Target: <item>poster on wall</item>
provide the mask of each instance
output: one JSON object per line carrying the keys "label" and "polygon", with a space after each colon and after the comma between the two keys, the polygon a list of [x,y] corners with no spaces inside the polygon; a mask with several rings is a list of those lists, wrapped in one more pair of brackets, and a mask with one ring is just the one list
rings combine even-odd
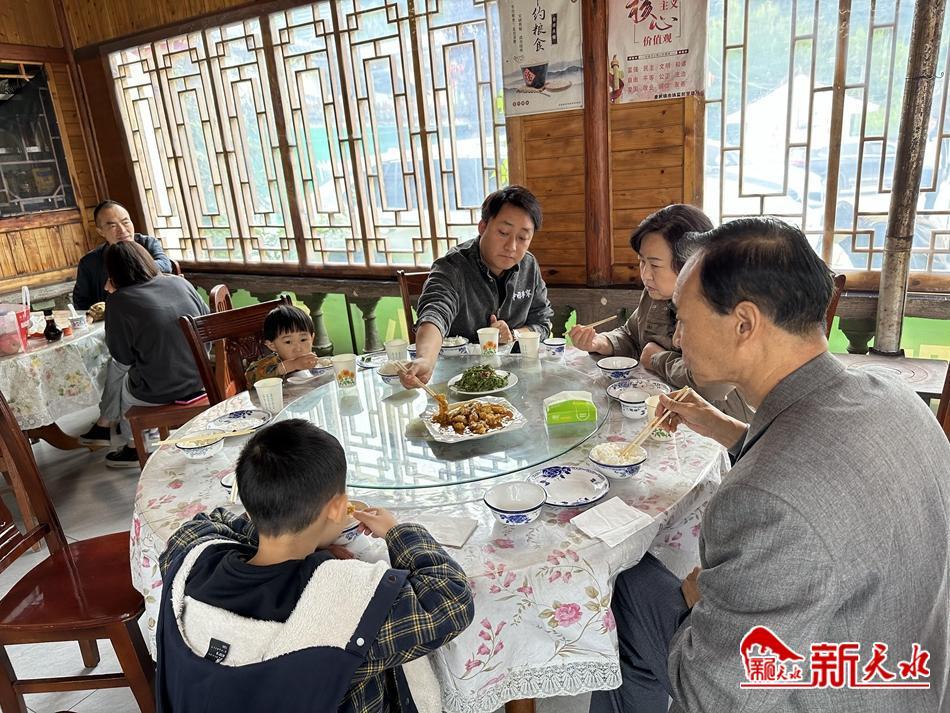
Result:
{"label": "poster on wall", "polygon": [[502,35],[503,78],[506,116],[534,114],[579,108],[583,106],[583,74],[580,0],[509,0],[498,4]]}
{"label": "poster on wall", "polygon": [[702,95],[704,90],[705,60],[706,0],[610,0],[608,11],[608,91],[611,104]]}

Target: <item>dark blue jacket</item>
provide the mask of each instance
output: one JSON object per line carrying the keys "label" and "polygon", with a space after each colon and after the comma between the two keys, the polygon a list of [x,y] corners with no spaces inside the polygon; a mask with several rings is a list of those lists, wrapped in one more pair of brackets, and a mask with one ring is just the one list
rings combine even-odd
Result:
{"label": "dark blue jacket", "polygon": [[[89,252],[81,258],[78,266],[76,282],[74,287],[72,303],[76,309],[81,311],[86,310],[93,304],[105,301],[108,294],[105,290],[105,284],[108,278],[104,262],[104,253],[107,243],[103,243]],[[159,270],[165,273],[172,273],[172,264],[164,252],[161,243],[154,237],[136,233],[133,238],[136,242],[146,248],[155,260]]]}

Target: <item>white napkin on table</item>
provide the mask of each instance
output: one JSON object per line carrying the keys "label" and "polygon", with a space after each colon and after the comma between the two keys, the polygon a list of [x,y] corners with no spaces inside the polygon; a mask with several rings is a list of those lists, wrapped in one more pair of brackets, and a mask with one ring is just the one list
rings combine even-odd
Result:
{"label": "white napkin on table", "polygon": [[476,520],[471,518],[424,513],[412,519],[412,521],[425,527],[440,545],[456,548],[461,548],[475,530],[478,524]]}
{"label": "white napkin on table", "polygon": [[574,517],[571,521],[583,532],[589,536],[600,539],[613,548],[637,532],[649,526],[653,521],[652,517],[627,504],[619,497],[613,497],[605,502],[587,510]]}

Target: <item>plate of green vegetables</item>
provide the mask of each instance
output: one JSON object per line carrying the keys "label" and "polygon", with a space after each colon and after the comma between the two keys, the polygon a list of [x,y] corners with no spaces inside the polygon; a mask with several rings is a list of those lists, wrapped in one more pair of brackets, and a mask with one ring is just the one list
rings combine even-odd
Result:
{"label": "plate of green vegetables", "polygon": [[516,374],[507,371],[496,369],[486,364],[480,364],[469,368],[449,380],[447,384],[450,389],[461,395],[486,395],[503,391],[517,384],[518,378]]}

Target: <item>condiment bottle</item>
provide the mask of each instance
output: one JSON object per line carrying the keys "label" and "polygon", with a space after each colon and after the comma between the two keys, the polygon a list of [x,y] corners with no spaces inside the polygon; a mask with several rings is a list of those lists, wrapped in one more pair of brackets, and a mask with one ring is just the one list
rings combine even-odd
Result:
{"label": "condiment bottle", "polygon": [[43,311],[46,321],[46,326],[43,334],[48,342],[54,342],[59,340],[62,336],[62,330],[59,329],[56,324],[50,308]]}

